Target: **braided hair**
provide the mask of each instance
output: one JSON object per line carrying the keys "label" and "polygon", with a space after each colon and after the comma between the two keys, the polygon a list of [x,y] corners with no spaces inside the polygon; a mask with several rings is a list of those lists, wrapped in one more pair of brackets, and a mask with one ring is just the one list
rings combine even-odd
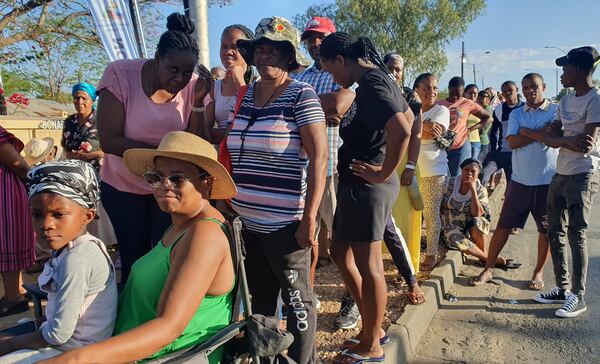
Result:
{"label": "braided hair", "polygon": [[[249,40],[254,38],[254,33],[250,29],[245,26],[241,24],[234,24],[232,25],[226,26],[222,32],[222,36],[232,31],[236,30],[242,33],[244,38]],[[247,64],[247,69],[244,75],[244,79],[247,85],[254,82],[258,77],[256,72],[251,65]]]}
{"label": "braided hair", "polygon": [[334,58],[339,55],[350,59],[356,61],[360,58],[373,64],[392,77],[372,42],[369,38],[365,37],[356,38],[345,32],[336,32],[329,35],[324,39],[319,48],[319,55],[321,59],[329,60]]}
{"label": "braided hair", "polygon": [[193,53],[197,57],[199,53],[198,45],[192,35],[194,33],[195,27],[190,18],[180,13],[172,13],[167,18],[167,31],[162,34],[157,45],[156,54],[161,58],[171,51],[175,50],[188,51]]}

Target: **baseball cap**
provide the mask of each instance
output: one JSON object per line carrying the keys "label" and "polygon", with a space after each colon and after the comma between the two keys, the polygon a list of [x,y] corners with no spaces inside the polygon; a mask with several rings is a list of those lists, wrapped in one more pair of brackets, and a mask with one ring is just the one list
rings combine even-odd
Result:
{"label": "baseball cap", "polygon": [[557,66],[564,66],[568,64],[572,64],[578,66],[589,68],[595,68],[600,62],[600,56],[598,52],[594,47],[588,46],[584,46],[570,50],[567,55],[557,58],[555,62]]}
{"label": "baseball cap", "polygon": [[336,32],[336,28],[332,20],[328,18],[324,17],[313,17],[307,24],[301,36],[301,41],[303,41],[308,37],[311,32],[326,33],[332,33]]}

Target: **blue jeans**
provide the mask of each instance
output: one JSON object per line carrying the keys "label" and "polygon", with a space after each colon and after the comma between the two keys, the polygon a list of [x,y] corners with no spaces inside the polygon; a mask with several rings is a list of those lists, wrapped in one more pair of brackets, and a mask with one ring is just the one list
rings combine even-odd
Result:
{"label": "blue jeans", "polygon": [[465,160],[471,157],[472,150],[471,149],[471,143],[467,140],[462,146],[456,149],[447,151],[447,156],[448,162],[449,172],[451,176],[456,176],[461,173],[460,168],[460,164]]}
{"label": "blue jeans", "polygon": [[478,159],[481,149],[481,143],[479,142],[470,142],[471,146],[471,158]]}

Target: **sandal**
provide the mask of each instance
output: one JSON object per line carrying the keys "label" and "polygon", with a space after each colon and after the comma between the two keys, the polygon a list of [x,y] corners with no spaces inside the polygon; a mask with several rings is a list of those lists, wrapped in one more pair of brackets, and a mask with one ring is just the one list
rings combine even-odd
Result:
{"label": "sandal", "polygon": [[2,304],[0,307],[0,317],[4,317],[20,313],[25,312],[29,310],[29,305],[27,301],[25,300],[21,300],[23,301],[16,302],[9,306],[6,306],[6,301],[2,302]]}
{"label": "sandal", "polygon": [[[349,349],[351,345],[355,345],[359,343],[360,341],[359,339],[355,338],[351,338],[347,340],[346,340],[344,344],[343,345],[343,350],[347,350]],[[381,345],[385,345],[391,342],[391,338],[387,335],[386,335],[379,339],[380,346]]]}
{"label": "sandal", "polygon": [[522,264],[512,259],[505,259],[505,264],[501,264],[497,263],[494,268],[498,268],[503,270],[506,271],[509,269],[516,269],[520,268]]}
{"label": "sandal", "polygon": [[529,285],[529,288],[530,290],[539,291],[543,290],[545,286],[543,280],[532,280]]}
{"label": "sandal", "polygon": [[[380,363],[385,361],[385,354],[379,357],[364,357],[357,354],[353,352],[348,349],[344,349],[338,356],[335,361],[336,364],[358,364],[375,362]],[[348,361],[347,358],[354,359],[353,361]]]}
{"label": "sandal", "polygon": [[408,295],[409,300],[410,304],[415,305],[419,305],[425,303],[425,296],[423,292],[422,291],[418,293],[413,292],[409,292]]}

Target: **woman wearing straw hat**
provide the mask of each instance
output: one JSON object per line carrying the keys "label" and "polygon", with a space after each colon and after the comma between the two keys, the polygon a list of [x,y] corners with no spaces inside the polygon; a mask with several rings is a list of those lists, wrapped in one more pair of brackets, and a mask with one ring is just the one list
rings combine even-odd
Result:
{"label": "woman wearing straw hat", "polygon": [[[236,196],[236,188],[229,174],[217,160],[217,153],[210,143],[194,135],[181,131],[166,133],[157,149],[130,149],[124,153],[124,161],[129,171],[135,175],[143,178],[153,191],[153,195],[160,209],[170,215],[172,224],[164,233],[162,238],[154,248],[135,262],[123,291],[120,295],[114,337],[64,354],[46,363],[132,362],[150,358],[158,358],[181,349],[204,342],[230,323],[234,298],[232,290],[235,282],[234,269],[223,217],[210,203],[208,199],[227,199]],[[209,355],[210,364],[219,363],[223,353],[222,348]]]}
{"label": "woman wearing straw hat", "polygon": [[244,224],[244,240],[246,245],[248,278],[254,312],[271,316],[275,313],[279,290],[287,309],[287,327],[295,339],[289,350],[289,356],[300,364],[316,362],[315,342],[316,322],[315,298],[310,283],[309,270],[312,246],[317,244],[315,233],[317,212],[324,189],[328,151],[325,118],[317,95],[310,85],[290,79],[288,72],[309,64],[308,59],[300,53],[298,32],[285,18],[273,17],[263,19],[257,26],[253,40],[237,40],[237,46],[247,63],[256,66],[261,78],[249,87],[242,100],[227,140],[227,146],[231,154],[232,176],[240,192],[232,201],[233,209],[240,215]]}
{"label": "woman wearing straw hat", "polygon": [[54,139],[50,137],[45,137],[43,138],[33,138],[28,141],[25,146],[23,150],[24,158],[28,165],[32,166],[54,160],[55,156],[56,158],[58,148],[54,143]]}

